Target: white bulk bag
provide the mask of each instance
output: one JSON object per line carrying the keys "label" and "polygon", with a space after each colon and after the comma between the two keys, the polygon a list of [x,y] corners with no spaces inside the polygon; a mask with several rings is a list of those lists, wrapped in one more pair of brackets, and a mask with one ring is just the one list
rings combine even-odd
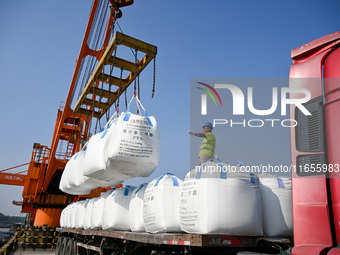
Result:
{"label": "white bulk bag", "polygon": [[115,190],[112,190],[106,198],[103,212],[102,217],[102,229],[107,230],[105,229],[120,230],[130,230],[129,221],[129,207],[130,197],[134,187],[133,188],[129,186],[125,186]]}
{"label": "white bulk bag", "polygon": [[288,237],[293,235],[293,227],[292,204],[292,200],[291,179],[287,177],[280,177],[268,174],[260,175],[260,188],[262,201],[263,223],[264,235],[271,237]]}
{"label": "white bulk bag", "polygon": [[143,217],[143,203],[145,190],[147,186],[147,183],[144,183],[140,185],[135,189],[134,189],[131,195],[129,207],[129,222],[131,231],[137,232],[141,232],[145,231],[145,227]]}
{"label": "white bulk bag", "polygon": [[70,204],[67,209],[67,211],[65,217],[65,226],[66,228],[70,228],[70,218],[71,208],[71,204]]}
{"label": "white bulk bag", "polygon": [[84,163],[83,172],[85,176],[89,173],[90,173],[94,171],[105,170],[106,166],[106,165],[104,161],[104,144],[105,138],[104,140],[103,133],[105,132],[101,132],[92,136],[89,140],[87,145],[86,156],[84,159]]}
{"label": "white bulk bag", "polygon": [[71,158],[66,164],[65,168],[61,177],[61,179],[59,185],[59,189],[66,193],[68,192],[70,188],[69,181],[70,177],[75,169],[78,168],[78,162],[77,158],[78,156],[78,152],[71,157]]}
{"label": "white bulk bag", "polygon": [[66,228],[66,220],[67,210],[69,205],[67,206],[62,210],[60,218],[60,225],[62,228]]}
{"label": "white bulk bag", "polygon": [[140,114],[132,114],[129,109],[121,114],[117,119],[113,119],[106,127],[101,137],[105,141],[101,141],[101,145],[104,144],[104,155],[105,169],[102,167],[98,167],[98,169],[86,170],[85,175],[92,178],[105,181],[113,180],[114,181],[118,180],[122,181],[134,177],[146,177],[151,175],[156,168],[159,162],[160,151],[158,126],[155,118],[146,114],[142,115],[140,109],[145,110],[137,97],[133,97],[129,103],[129,107],[133,99],[135,98]]}
{"label": "white bulk bag", "polygon": [[221,234],[232,235],[263,236],[262,223],[261,200],[260,194],[258,177],[251,173],[242,172],[239,167],[232,167],[223,163],[208,162],[189,172],[186,176],[181,191],[180,210],[180,222],[182,230],[189,233],[206,234]]}
{"label": "white bulk bag", "polygon": [[64,192],[70,194],[78,195],[89,194],[92,189],[99,187],[98,181],[89,179],[89,178],[83,175],[83,165],[86,152],[86,144],[79,152],[73,155],[66,165],[60,182],[59,188]]}
{"label": "white bulk bag", "polygon": [[75,226],[76,229],[82,229],[84,221],[85,213],[86,207],[85,209],[85,204],[89,202],[88,200],[81,200],[83,201],[79,201],[79,202],[76,209]]}
{"label": "white bulk bag", "polygon": [[72,215],[72,211],[74,206],[74,202],[72,202],[72,203],[68,205],[65,216],[65,223],[64,223],[66,228],[71,228]]}
{"label": "white bulk bag", "polygon": [[180,188],[183,182],[183,181],[178,178],[174,175],[169,173],[167,173],[155,179],[148,184],[144,194],[144,204],[143,215],[145,227],[146,231],[151,233],[170,232],[181,232],[179,221],[179,202]]}
{"label": "white bulk bag", "polygon": [[110,190],[104,193],[99,197],[94,198],[93,203],[91,217],[91,229],[98,230],[102,229],[102,216],[104,209],[106,199],[111,193],[114,189],[110,189]]}
{"label": "white bulk bag", "polygon": [[91,218],[92,214],[93,200],[95,199],[91,198],[93,199],[87,199],[88,201],[89,202],[85,203],[85,212],[83,224],[83,228],[86,230],[91,228]]}
{"label": "white bulk bag", "polygon": [[70,209],[72,204],[73,203],[69,204],[64,210],[63,219],[63,224],[65,228],[69,228],[70,226],[70,222],[69,218],[70,219],[69,215],[71,211],[71,209]]}
{"label": "white bulk bag", "polygon": [[64,226],[64,219],[65,209],[67,208],[64,208],[61,213],[59,220],[59,224],[62,229]]}
{"label": "white bulk bag", "polygon": [[[88,152],[87,154],[89,143],[88,141],[79,152],[73,155],[66,165],[60,182],[59,188],[66,193],[75,195],[79,195],[90,194],[91,190],[99,187],[105,187],[113,185],[111,182],[107,182],[101,181],[84,176],[84,168],[89,162],[86,160]],[[119,184],[118,182],[114,185]]]}
{"label": "white bulk bag", "polygon": [[75,223],[76,211],[78,203],[79,202],[75,202],[73,203],[72,203],[70,207],[69,220],[69,227],[71,228],[75,228]]}
{"label": "white bulk bag", "polygon": [[86,157],[84,158],[83,173],[86,176],[99,180],[108,184],[110,184],[105,186],[114,186],[120,184],[124,180],[130,177],[123,175],[121,175],[118,171],[115,175],[111,174],[98,177],[98,173],[106,173],[106,166],[107,160],[106,153],[106,149],[108,141],[106,136],[110,129],[114,129],[114,125],[117,123],[118,119],[117,112],[115,113],[108,122],[102,132],[98,133],[91,137],[87,144]]}
{"label": "white bulk bag", "polygon": [[68,192],[70,194],[77,194],[77,195],[90,193],[91,189],[95,188],[95,186],[91,186],[85,185],[84,180],[84,178],[82,172],[83,159],[85,156],[86,144],[76,155],[73,159],[69,159],[74,161],[73,165],[72,163],[73,168],[69,172],[67,176],[68,178],[69,187]]}

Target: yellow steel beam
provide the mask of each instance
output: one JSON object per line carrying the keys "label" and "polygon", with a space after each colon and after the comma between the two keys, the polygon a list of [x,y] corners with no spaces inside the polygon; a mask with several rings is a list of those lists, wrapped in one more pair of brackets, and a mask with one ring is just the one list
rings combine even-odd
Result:
{"label": "yellow steel beam", "polygon": [[[98,64],[79,97],[74,108],[74,112],[80,112],[80,114],[88,115],[92,115],[93,101],[89,102],[88,95],[91,95],[91,99],[96,101],[95,104],[95,108],[100,108],[99,111],[94,111],[93,116],[100,119],[118,98],[137,77],[154,57],[157,53],[157,47],[121,33],[117,32],[114,36]],[[145,54],[139,62],[135,63],[116,57],[111,56],[118,45],[123,45],[137,51],[142,52]],[[104,65],[112,65],[130,72],[130,73],[126,78],[122,79],[103,73]],[[114,92],[103,90],[98,88],[98,81],[104,81],[109,83],[118,87]],[[102,98],[107,98],[107,100],[104,104],[96,100],[96,96],[100,96]],[[102,105],[103,104],[103,107],[98,107]]]}
{"label": "yellow steel beam", "polygon": [[98,111],[94,111],[82,108],[79,108],[78,112],[80,112],[80,114],[85,115],[92,116],[96,118],[100,118],[101,116],[99,115],[102,113]]}
{"label": "yellow steel beam", "polygon": [[[91,94],[97,95],[98,96],[102,96],[104,98],[112,98],[116,96],[117,94],[116,92],[112,92],[105,90],[100,89],[95,87],[94,86],[91,90]],[[84,101],[85,103],[85,100]]]}
{"label": "yellow steel beam", "polygon": [[135,63],[132,63],[132,62],[116,57],[112,56],[103,62],[107,65],[112,65],[114,60],[114,66],[116,66],[118,68],[132,72],[136,71],[135,70]]}
{"label": "yellow steel beam", "polygon": [[88,106],[93,107],[93,104],[96,108],[103,109],[108,109],[108,104],[106,103],[96,101],[88,98],[87,100],[84,100],[83,104]]}
{"label": "yellow steel beam", "polygon": [[[95,77],[95,81],[104,81],[116,86],[121,86],[121,87],[125,85],[126,81],[122,79],[121,81],[120,78],[119,78],[105,74],[100,73]],[[89,94],[93,93],[92,92],[90,89]]]}

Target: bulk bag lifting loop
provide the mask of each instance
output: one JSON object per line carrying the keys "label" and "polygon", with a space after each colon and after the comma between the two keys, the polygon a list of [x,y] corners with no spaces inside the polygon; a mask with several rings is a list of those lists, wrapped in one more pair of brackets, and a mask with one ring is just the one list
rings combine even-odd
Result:
{"label": "bulk bag lifting loop", "polygon": [[160,177],[159,177],[154,186],[158,186],[159,182],[166,176],[171,176],[173,181],[173,186],[179,186],[179,183],[176,176],[174,174],[170,173],[166,173],[164,174]]}
{"label": "bulk bag lifting loop", "polygon": [[[135,99],[139,115],[142,116],[145,116],[150,126],[153,126],[153,124],[148,115],[145,109],[137,96],[134,95],[131,99],[128,105],[127,106],[126,114],[124,118],[124,121],[128,121],[130,117],[131,113],[130,110],[130,106],[133,100],[134,99]],[[142,115],[140,108],[141,109],[144,111],[144,115]]]}

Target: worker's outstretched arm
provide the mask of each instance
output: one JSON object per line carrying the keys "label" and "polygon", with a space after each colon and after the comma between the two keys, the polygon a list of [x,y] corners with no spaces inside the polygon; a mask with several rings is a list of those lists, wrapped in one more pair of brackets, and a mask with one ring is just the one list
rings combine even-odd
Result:
{"label": "worker's outstretched arm", "polygon": [[194,133],[194,132],[189,130],[188,133],[191,135],[198,136],[199,137],[206,138],[206,137],[205,133]]}

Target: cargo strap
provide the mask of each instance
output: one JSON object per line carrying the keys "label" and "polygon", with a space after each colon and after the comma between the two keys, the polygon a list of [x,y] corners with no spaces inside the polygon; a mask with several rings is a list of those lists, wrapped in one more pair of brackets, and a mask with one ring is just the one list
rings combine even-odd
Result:
{"label": "cargo strap", "polygon": [[[147,120],[149,125],[152,126],[153,126],[152,122],[149,117],[145,109],[139,99],[135,94],[131,99],[127,107],[126,116],[125,114],[124,121],[128,121],[130,117],[131,113],[130,110],[130,106],[133,100],[135,99],[136,100],[137,110],[138,108],[137,112],[138,112],[140,116],[145,116]],[[141,110],[141,108],[144,112],[144,115],[142,115]]]}
{"label": "cargo strap", "polygon": [[130,189],[129,187],[125,187],[124,194],[124,196],[128,196]]}
{"label": "cargo strap", "polygon": [[254,184],[255,184],[255,177],[253,172],[248,173],[250,174],[250,182]]}
{"label": "cargo strap", "polygon": [[278,186],[280,188],[285,188],[285,186],[282,179],[281,178],[277,178]]}
{"label": "cargo strap", "polygon": [[136,194],[146,185],[148,184],[145,183],[141,185],[140,186],[136,191],[135,194]]}
{"label": "cargo strap", "polygon": [[169,174],[172,178],[174,187],[175,186],[179,186],[179,183],[176,176],[175,175],[170,173],[166,173],[166,174],[163,174],[156,182],[154,186],[154,187],[158,186],[158,185],[161,180],[162,179],[167,175],[169,176]]}

